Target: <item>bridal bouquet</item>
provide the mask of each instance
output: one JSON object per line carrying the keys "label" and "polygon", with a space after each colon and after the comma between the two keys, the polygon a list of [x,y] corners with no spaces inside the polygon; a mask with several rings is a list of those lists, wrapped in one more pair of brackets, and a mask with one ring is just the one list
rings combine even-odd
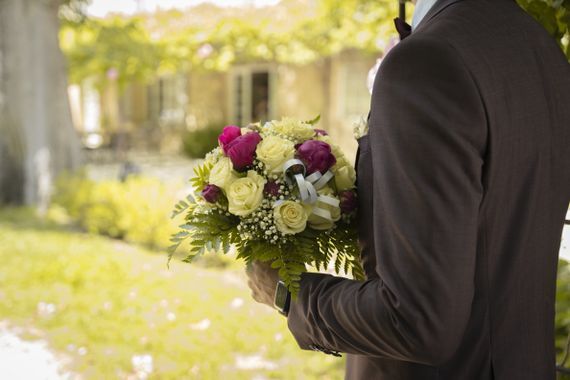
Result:
{"label": "bridal bouquet", "polygon": [[285,118],[279,121],[270,121],[264,124],[253,124],[245,128],[227,125],[219,136],[219,146],[207,154],[203,163],[195,168],[195,176],[191,181],[196,193],[176,205],[173,216],[185,213],[185,223],[180,226],[180,232],[173,236],[170,257],[186,239],[189,244],[189,253],[184,261],[188,262],[210,250],[229,252],[232,245],[237,249],[238,257],[249,263],[253,260],[271,262],[271,266],[278,269],[280,278],[285,282],[294,296],[298,293],[300,276],[306,269],[306,263],[322,269],[332,263],[338,274],[341,270],[363,280],[355,221],[357,198],[355,187],[355,171],[339,148],[331,140],[325,131],[313,127],[319,118],[308,122]]}

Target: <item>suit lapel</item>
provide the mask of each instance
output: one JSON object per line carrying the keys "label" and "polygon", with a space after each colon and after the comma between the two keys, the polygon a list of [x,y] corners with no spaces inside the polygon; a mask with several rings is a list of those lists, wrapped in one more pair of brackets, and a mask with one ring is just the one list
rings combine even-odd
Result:
{"label": "suit lapel", "polygon": [[438,0],[428,12],[424,18],[420,22],[414,30],[413,33],[417,31],[430,22],[430,20],[440,13],[449,6],[463,0]]}

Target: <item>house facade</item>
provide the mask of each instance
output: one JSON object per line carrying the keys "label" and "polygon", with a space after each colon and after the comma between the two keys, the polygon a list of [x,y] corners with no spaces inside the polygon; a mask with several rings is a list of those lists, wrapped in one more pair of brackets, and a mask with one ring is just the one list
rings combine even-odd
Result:
{"label": "house facade", "polygon": [[74,115],[78,129],[90,133],[99,130],[128,135],[131,147],[146,149],[156,149],[173,152],[179,149],[181,131],[211,126],[218,127],[228,124],[245,125],[254,122],[278,118],[286,116],[309,120],[321,115],[320,127],[326,129],[345,151],[349,157],[354,157],[356,146],[352,132],[352,123],[367,114],[369,109],[370,95],[367,85],[368,72],[375,65],[377,57],[355,50],[348,51],[301,66],[276,63],[251,63],[235,65],[226,72],[193,71],[160,77],[149,85],[131,84],[120,91],[112,87],[97,94],[86,84],[71,92]]}

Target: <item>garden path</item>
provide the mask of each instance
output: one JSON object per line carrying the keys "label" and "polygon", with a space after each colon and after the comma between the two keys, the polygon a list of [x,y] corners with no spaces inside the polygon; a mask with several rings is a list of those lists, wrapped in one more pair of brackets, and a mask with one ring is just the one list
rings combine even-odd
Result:
{"label": "garden path", "polygon": [[9,329],[6,323],[0,322],[0,374],[3,379],[12,380],[64,380],[79,379],[79,377],[68,372],[63,369],[66,363],[66,358],[57,355],[50,351],[47,342],[43,340],[27,341],[23,340],[13,331]]}

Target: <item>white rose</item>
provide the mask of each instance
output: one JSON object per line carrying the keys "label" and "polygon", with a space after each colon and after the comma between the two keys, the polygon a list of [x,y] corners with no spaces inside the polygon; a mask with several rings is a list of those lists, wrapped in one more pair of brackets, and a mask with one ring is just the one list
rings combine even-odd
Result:
{"label": "white rose", "polygon": [[229,186],[238,178],[233,168],[233,165],[231,161],[228,157],[222,157],[212,168],[210,172],[209,179],[209,183],[217,186],[225,191],[226,191]]}
{"label": "white rose", "polygon": [[356,173],[355,169],[351,165],[347,163],[347,164],[337,168],[334,174],[334,178],[336,186],[338,191],[343,191],[352,189],[355,187],[356,177]]}
{"label": "white rose", "polygon": [[[340,207],[336,207],[319,201],[315,204],[314,208],[315,207],[321,208],[330,212],[331,219],[324,218],[311,212],[308,219],[308,223],[310,227],[316,230],[329,230],[334,228],[336,221],[340,220],[341,216],[341,211]],[[334,195],[334,191],[328,186],[318,191],[319,195],[324,195],[332,198],[339,199]]]}
{"label": "white rose", "polygon": [[325,142],[332,146],[332,141],[330,135],[319,135],[314,139]]}
{"label": "white rose", "polygon": [[279,231],[284,234],[296,234],[304,231],[306,228],[308,217],[305,207],[300,203],[292,201],[284,201],[274,208],[274,217],[276,226]]}
{"label": "white rose", "polygon": [[279,174],[283,172],[283,167],[286,162],[294,157],[295,151],[294,143],[290,141],[277,136],[269,136],[264,139],[261,142],[258,146],[256,151],[257,157],[260,161],[264,163],[269,173],[274,174]]}
{"label": "white rose", "polygon": [[258,174],[254,171],[250,170],[247,174],[247,177],[236,179],[229,187],[226,194],[228,199],[229,206],[228,208],[229,212],[237,216],[247,216],[257,209],[263,201],[263,193],[266,179]]}
{"label": "white rose", "polygon": [[284,118],[280,121],[273,122],[273,128],[276,132],[286,136],[289,136],[300,141],[308,140],[315,136],[315,132],[313,126],[298,120],[290,118]]}

